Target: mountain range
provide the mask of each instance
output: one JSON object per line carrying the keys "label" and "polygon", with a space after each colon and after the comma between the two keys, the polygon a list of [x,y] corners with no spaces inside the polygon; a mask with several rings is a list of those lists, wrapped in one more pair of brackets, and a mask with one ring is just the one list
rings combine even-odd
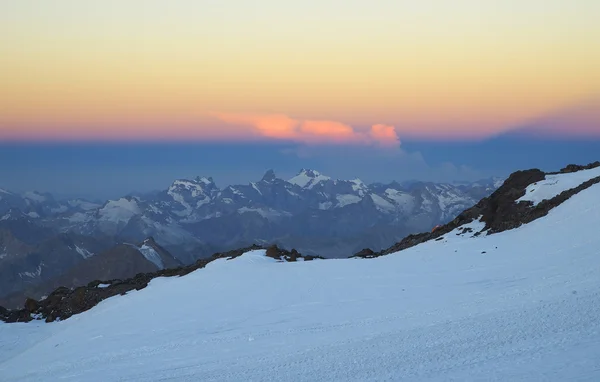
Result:
{"label": "mountain range", "polygon": [[600,340],[600,306],[597,227],[600,220],[600,162],[584,166],[569,166],[554,174],[535,169],[513,172],[497,190],[432,230],[408,236],[388,248],[377,251],[366,249],[348,259],[327,260],[276,247],[255,245],[201,259],[189,265],[173,265],[177,261],[150,239],[135,244],[124,244],[132,258],[145,259],[157,268],[127,279],[107,277],[76,288],[60,287],[42,299],[27,299],[21,309],[0,311],[0,350],[0,374],[11,380],[270,380],[275,375],[282,380],[466,380],[495,378],[502,380],[598,380]]}
{"label": "mountain range", "polygon": [[[80,199],[58,200],[48,193],[32,192],[17,193],[0,189],[0,303],[10,306],[21,301],[25,291],[38,298],[59,282],[66,286],[76,286],[107,274],[90,272],[84,265],[98,255],[109,269],[121,270],[123,265],[118,262],[130,256],[132,247],[125,243],[141,248],[139,243],[150,242],[178,264],[188,264],[217,252],[256,244],[260,245],[275,244],[282,248],[295,249],[304,254],[329,258],[345,257],[367,247],[379,250],[389,246],[411,233],[426,231],[437,225],[446,223],[459,213],[491,193],[502,183],[502,179],[492,178],[476,182],[459,184],[414,182],[403,184],[397,182],[366,184],[359,179],[337,180],[310,169],[303,169],[289,180],[279,179],[271,169],[257,182],[219,188],[210,176],[176,180],[165,190],[147,194],[133,194],[100,203]],[[161,269],[164,264],[150,262],[145,256],[139,256],[127,273],[116,271],[116,278],[130,276],[149,269]]]}

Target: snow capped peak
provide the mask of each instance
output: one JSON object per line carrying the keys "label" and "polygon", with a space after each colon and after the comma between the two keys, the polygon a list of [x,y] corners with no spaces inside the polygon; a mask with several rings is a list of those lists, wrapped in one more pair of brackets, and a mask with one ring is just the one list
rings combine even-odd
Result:
{"label": "snow capped peak", "polygon": [[180,213],[180,216],[187,216],[191,214],[194,208],[200,207],[205,204],[209,203],[212,199],[219,191],[212,178],[208,177],[196,177],[195,180],[189,180],[185,179],[177,180],[171,185],[167,191],[167,194],[175,201],[182,205],[184,209],[184,211]]}
{"label": "snow capped peak", "polygon": [[357,178],[354,179],[349,182],[352,184],[352,190],[356,192],[363,197],[368,190],[368,186],[361,180]]}
{"label": "snow capped peak", "polygon": [[23,194],[23,198],[27,199],[34,202],[41,203],[42,203],[48,200],[47,196],[35,191],[28,191]]}
{"label": "snow capped peak", "polygon": [[7,194],[11,195],[12,193],[4,189],[0,188],[0,193]]}
{"label": "snow capped peak", "polygon": [[129,221],[132,217],[141,213],[141,210],[139,205],[137,199],[130,197],[125,197],[117,200],[109,200],[103,207],[98,210],[98,213],[100,220],[111,221],[116,223]]}
{"label": "snow capped peak", "polygon": [[355,178],[355,179],[349,181],[352,183],[358,188],[362,188],[366,187],[365,183],[361,180],[359,178]]}
{"label": "snow capped peak", "polygon": [[202,192],[206,188],[217,188],[212,177],[202,177],[198,176],[192,180],[184,179],[175,180],[169,188],[169,192],[170,191],[177,189],[187,190],[194,193],[194,190]]}
{"label": "snow capped peak", "polygon": [[174,198],[176,194],[189,196],[193,198],[202,197],[207,197],[209,193],[219,190],[211,177],[197,177],[193,180],[182,179],[174,181],[166,192]]}
{"label": "snow capped peak", "polygon": [[201,183],[206,185],[215,184],[213,178],[211,177],[202,177],[198,176],[193,180],[197,183]]}
{"label": "snow capped peak", "polygon": [[276,176],[274,170],[271,169],[266,172],[261,180],[261,181],[266,182],[273,182],[276,178]]}
{"label": "snow capped peak", "polygon": [[323,175],[319,172],[315,170],[309,169],[304,169],[304,168],[296,175],[305,175],[312,178],[316,178],[321,176]]}
{"label": "snow capped peak", "polygon": [[296,176],[288,180],[288,182],[297,185],[301,187],[310,189],[319,183],[325,181],[332,179],[322,174],[317,171],[308,169],[302,169]]}

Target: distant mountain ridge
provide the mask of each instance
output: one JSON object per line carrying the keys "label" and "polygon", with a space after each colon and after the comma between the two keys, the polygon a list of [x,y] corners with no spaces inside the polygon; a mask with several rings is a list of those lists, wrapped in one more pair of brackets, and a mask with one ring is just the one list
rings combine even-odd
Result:
{"label": "distant mountain ridge", "polygon": [[[48,228],[58,233],[74,233],[87,236],[106,236],[115,238],[114,243],[126,240],[140,241],[151,236],[167,248],[185,264],[217,250],[263,242],[274,242],[284,247],[295,247],[309,253],[333,257],[347,253],[348,248],[339,248],[340,240],[325,244],[322,239],[347,237],[354,241],[355,236],[378,226],[388,226],[392,230],[378,237],[362,238],[349,245],[382,247],[409,233],[422,231],[449,220],[458,213],[492,192],[502,183],[502,179],[492,178],[468,184],[455,184],[419,182],[404,185],[394,182],[387,184],[378,183],[367,185],[359,179],[337,180],[310,169],[302,169],[297,175],[287,181],[277,177],[272,170],[267,171],[261,180],[244,185],[230,185],[220,190],[210,176],[175,180],[167,189],[153,194],[131,195],[99,204],[83,200],[55,201],[50,194],[34,193],[15,194],[5,190],[0,196],[0,220],[26,219],[40,227]],[[393,239],[387,237],[393,232]]]}
{"label": "distant mountain ridge", "polygon": [[[139,259],[139,251],[132,252],[124,243],[141,243],[150,238],[180,264],[190,264],[213,253],[255,244],[262,246],[274,244],[289,250],[293,248],[308,256],[345,257],[366,247],[378,250],[388,247],[411,233],[427,231],[436,225],[446,223],[459,213],[494,191],[503,180],[492,178],[468,184],[452,184],[415,182],[405,185],[395,182],[366,184],[359,179],[337,180],[310,169],[303,169],[289,180],[279,179],[271,169],[259,181],[219,188],[210,176],[176,180],[166,189],[156,193],[130,195],[96,204],[82,199],[56,200],[50,194],[37,192],[15,193],[5,190],[0,191],[0,298],[30,290],[40,297],[38,286],[51,286],[64,275],[63,282],[68,286],[85,279],[77,275],[92,275],[86,264],[113,262],[120,256],[134,265],[119,274],[119,279],[157,267],[147,259]],[[103,258],[94,260],[100,253]],[[114,263],[115,269],[123,269]],[[108,277],[99,271],[98,275]]]}

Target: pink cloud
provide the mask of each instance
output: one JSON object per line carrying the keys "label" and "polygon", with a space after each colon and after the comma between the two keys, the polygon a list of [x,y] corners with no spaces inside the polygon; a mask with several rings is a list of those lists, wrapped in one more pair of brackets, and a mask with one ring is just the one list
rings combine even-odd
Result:
{"label": "pink cloud", "polygon": [[320,121],[308,120],[302,122],[300,128],[301,139],[306,143],[336,143],[340,144],[349,143],[361,143],[360,135],[356,133],[352,127],[343,123],[334,121]]}
{"label": "pink cloud", "polygon": [[376,124],[371,127],[370,135],[375,141],[379,142],[382,146],[386,146],[395,147],[400,146],[400,141],[394,126],[382,124]]}
{"label": "pink cloud", "polygon": [[271,114],[267,115],[251,114],[240,114],[218,113],[213,113],[212,115],[217,118],[226,123],[238,125],[249,125],[254,126],[258,133],[265,137],[286,140],[295,140],[299,137],[298,128],[299,122],[283,114]]}
{"label": "pink cloud", "polygon": [[283,114],[257,114],[235,113],[212,113],[211,115],[225,123],[237,125],[247,125],[253,127],[256,133],[267,138],[293,141],[308,144],[351,144],[374,145],[390,148],[400,147],[400,142],[395,127],[390,125],[378,124],[373,125],[368,132],[358,131],[351,126],[338,121],[318,120],[298,120]]}

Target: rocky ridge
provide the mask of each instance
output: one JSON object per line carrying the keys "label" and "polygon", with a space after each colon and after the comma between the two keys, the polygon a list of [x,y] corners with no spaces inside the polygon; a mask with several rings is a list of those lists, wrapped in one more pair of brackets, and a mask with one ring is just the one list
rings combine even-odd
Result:
{"label": "rocky ridge", "polygon": [[367,248],[351,256],[361,258],[373,258],[404,250],[430,240],[437,240],[457,228],[478,219],[485,223],[483,230],[473,234],[478,235],[485,231],[489,234],[497,233],[512,229],[531,222],[548,214],[549,211],[566,201],[572,196],[600,182],[600,177],[593,178],[576,187],[564,191],[550,199],[544,200],[535,206],[529,201],[516,201],[525,195],[527,186],[545,179],[546,175],[566,174],[600,167],[599,161],[583,166],[570,164],[558,172],[545,173],[538,169],[534,169],[514,172],[492,195],[483,199],[474,206],[464,211],[453,220],[431,232],[412,234],[387,249],[377,252]]}

